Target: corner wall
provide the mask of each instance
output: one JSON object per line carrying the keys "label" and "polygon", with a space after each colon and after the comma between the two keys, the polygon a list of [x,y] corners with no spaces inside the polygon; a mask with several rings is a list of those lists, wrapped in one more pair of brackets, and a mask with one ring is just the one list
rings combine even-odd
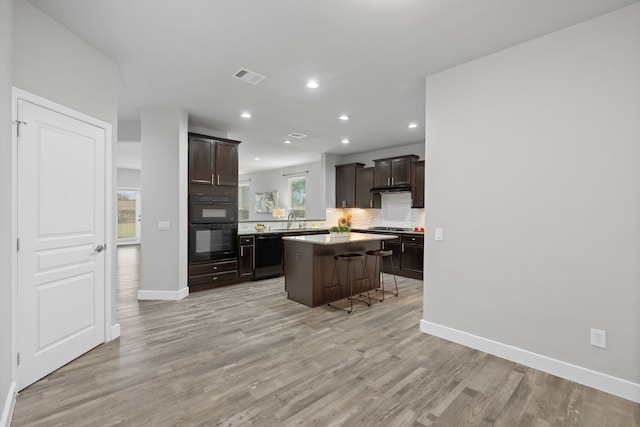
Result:
{"label": "corner wall", "polygon": [[[640,402],[640,196],[640,3],[426,78],[426,199],[428,204],[427,227],[430,238],[426,241],[423,331],[447,338]],[[607,349],[590,346],[590,328],[607,331]],[[444,227],[444,242],[433,242],[433,227]]]}
{"label": "corner wall", "polygon": [[[187,203],[188,151],[188,113],[176,108],[145,109],[141,114],[142,120],[142,210],[144,217],[142,224],[142,233],[144,237],[141,248],[141,283],[138,298],[144,300],[180,300],[188,295]],[[159,222],[169,222],[170,230],[159,230]]]}

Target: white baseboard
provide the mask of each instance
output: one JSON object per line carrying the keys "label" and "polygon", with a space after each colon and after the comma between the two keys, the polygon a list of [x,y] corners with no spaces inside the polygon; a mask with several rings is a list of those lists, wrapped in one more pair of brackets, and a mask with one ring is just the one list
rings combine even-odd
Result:
{"label": "white baseboard", "polygon": [[116,339],[120,337],[121,333],[121,328],[119,323],[112,326],[111,326],[110,330],[110,334],[109,341],[115,340]]}
{"label": "white baseboard", "polygon": [[138,300],[180,300],[184,298],[189,295],[189,289],[190,288],[186,287],[178,291],[162,291],[140,290],[138,292]]}
{"label": "white baseboard", "polygon": [[10,427],[10,425],[16,400],[16,389],[17,385],[15,381],[13,381],[10,387],[7,395],[5,401],[0,419],[0,427]]}
{"label": "white baseboard", "polygon": [[522,349],[431,322],[422,319],[420,323],[420,331],[432,335],[506,359],[520,364],[552,374],[565,379],[597,389],[635,402],[640,403],[640,384],[629,381],[585,368]]}

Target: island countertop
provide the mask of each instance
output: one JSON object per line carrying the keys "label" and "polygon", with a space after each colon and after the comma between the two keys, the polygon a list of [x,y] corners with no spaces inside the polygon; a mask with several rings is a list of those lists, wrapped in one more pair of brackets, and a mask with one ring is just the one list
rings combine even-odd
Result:
{"label": "island countertop", "polygon": [[340,237],[332,237],[328,234],[294,236],[284,236],[283,241],[292,241],[317,245],[339,245],[347,243],[365,242],[374,241],[389,240],[398,238],[398,235],[388,234],[377,234],[361,233],[352,232],[348,236]]}

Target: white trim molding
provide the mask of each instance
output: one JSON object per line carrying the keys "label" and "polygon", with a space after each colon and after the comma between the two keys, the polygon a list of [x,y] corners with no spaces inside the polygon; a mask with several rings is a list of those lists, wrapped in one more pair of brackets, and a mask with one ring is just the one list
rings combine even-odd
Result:
{"label": "white trim molding", "polygon": [[425,333],[500,357],[581,384],[636,402],[640,404],[640,384],[629,381],[552,358],[513,346],[488,339],[422,319],[420,323],[420,331]]}
{"label": "white trim molding", "polygon": [[108,337],[108,341],[111,341],[116,339],[120,337],[121,335],[121,327],[119,323],[116,324],[111,326],[110,329],[110,336]]}
{"label": "white trim molding", "polygon": [[17,395],[16,390],[17,385],[16,381],[12,382],[7,395],[5,401],[0,419],[0,427],[10,427],[11,422],[16,400]]}
{"label": "white trim molding", "polygon": [[183,299],[189,295],[189,287],[185,287],[178,291],[170,291],[138,290],[138,300],[175,300],[175,301]]}

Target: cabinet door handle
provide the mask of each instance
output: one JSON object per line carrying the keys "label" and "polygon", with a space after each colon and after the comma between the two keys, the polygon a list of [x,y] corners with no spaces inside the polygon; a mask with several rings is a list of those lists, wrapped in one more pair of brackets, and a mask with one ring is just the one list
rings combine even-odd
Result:
{"label": "cabinet door handle", "polygon": [[214,183],[214,176],[212,173],[211,178],[211,184],[213,187]]}
{"label": "cabinet door handle", "polygon": [[391,178],[389,176],[387,179],[387,184],[389,187],[390,183]]}
{"label": "cabinet door handle", "polygon": [[213,266],[212,268],[213,270],[217,270],[219,268],[217,266]]}
{"label": "cabinet door handle", "polygon": [[373,202],[374,201],[370,200],[370,208],[374,207],[373,206]]}
{"label": "cabinet door handle", "polygon": [[220,176],[221,175],[217,174],[217,184],[219,187],[220,183]]}
{"label": "cabinet door handle", "polygon": [[403,252],[404,254],[405,250],[405,245],[403,242],[401,245],[401,252]]}
{"label": "cabinet door handle", "polygon": [[391,177],[391,185],[395,184],[394,183],[394,177]]}
{"label": "cabinet door handle", "polygon": [[241,246],[241,255],[243,258],[244,254],[244,246]]}
{"label": "cabinet door handle", "polygon": [[219,277],[215,276],[213,278],[212,276],[212,281],[215,281],[219,279],[217,278]]}
{"label": "cabinet door handle", "polygon": [[192,179],[191,182],[194,183],[200,183],[209,184],[210,182],[211,181],[204,180],[200,180]]}

